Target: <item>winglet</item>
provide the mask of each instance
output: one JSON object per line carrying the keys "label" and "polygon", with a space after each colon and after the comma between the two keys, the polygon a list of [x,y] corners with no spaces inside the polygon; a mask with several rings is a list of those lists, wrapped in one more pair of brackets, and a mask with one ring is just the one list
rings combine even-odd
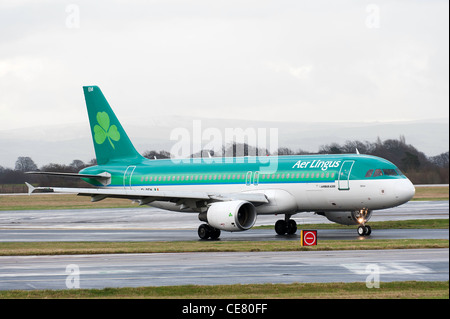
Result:
{"label": "winglet", "polygon": [[35,188],[36,187],[34,187],[30,184],[26,182],[25,183],[28,188],[28,195],[30,195],[34,192]]}

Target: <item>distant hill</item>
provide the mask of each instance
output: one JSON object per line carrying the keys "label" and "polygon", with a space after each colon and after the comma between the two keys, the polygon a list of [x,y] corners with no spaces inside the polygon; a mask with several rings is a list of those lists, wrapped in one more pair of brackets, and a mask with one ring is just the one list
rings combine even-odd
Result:
{"label": "distant hill", "polygon": [[[170,134],[174,128],[184,128],[193,135],[193,120],[201,120],[201,129],[216,128],[225,136],[225,128],[267,128],[278,128],[278,146],[290,148],[296,150],[300,149],[311,152],[317,152],[322,145],[334,143],[341,144],[348,140],[356,140],[374,142],[378,136],[381,140],[392,139],[398,139],[402,134],[405,138],[407,143],[412,145],[428,156],[434,156],[449,150],[449,119],[441,119],[420,121],[380,122],[357,123],[353,122],[345,123],[284,122],[263,122],[247,120],[211,119],[202,119],[177,116],[173,117],[153,117],[136,123],[137,119],[121,119],[122,124],[140,153],[150,150],[165,150],[169,151],[176,141],[170,141]],[[88,123],[61,125],[43,127],[39,126],[21,129],[7,130],[0,130],[0,166],[14,168],[15,162],[19,156],[30,156],[39,167],[51,163],[70,164],[75,158],[87,162],[95,157]]]}

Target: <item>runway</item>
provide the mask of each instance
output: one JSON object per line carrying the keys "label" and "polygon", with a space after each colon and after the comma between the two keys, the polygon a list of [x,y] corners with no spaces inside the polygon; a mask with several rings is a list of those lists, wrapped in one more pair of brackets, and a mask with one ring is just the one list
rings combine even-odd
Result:
{"label": "runway", "polygon": [[[312,282],[364,282],[376,269],[380,282],[409,280],[424,281],[434,280],[443,281],[449,280],[449,249],[420,249],[416,250],[266,252],[236,253],[227,252],[215,253],[135,254],[82,255],[64,256],[0,256],[0,290],[23,289],[55,289],[156,286],[194,284],[199,285]],[[56,241],[198,241],[197,228],[200,223],[195,215],[166,212],[152,208],[110,209],[41,211],[0,211],[0,242]],[[318,240],[359,240],[409,238],[449,239],[449,229],[429,230],[425,229],[383,230],[374,229],[370,237],[359,237],[354,228],[318,230]],[[411,202],[394,209],[375,212],[372,220],[394,220],[425,218],[448,218],[448,202]],[[221,241],[242,240],[256,241],[267,240],[299,240],[299,236],[277,236],[273,229],[252,229],[245,232],[232,233],[222,232]],[[309,223],[328,222],[325,218],[312,214],[298,214],[293,217],[304,230]],[[257,225],[272,224],[283,216],[259,216]]]}
{"label": "runway", "polygon": [[[150,207],[135,207],[137,208],[113,209],[86,209],[54,210],[0,211],[0,229],[129,229],[196,229],[200,224],[196,213],[186,213],[172,212]],[[377,221],[396,220],[449,218],[449,201],[414,201],[394,208],[374,211],[369,222]],[[324,217],[310,213],[298,213],[292,217],[299,225],[315,223],[332,223]],[[274,225],[278,219],[283,219],[285,215],[258,215],[255,226],[266,225]]]}
{"label": "runway", "polygon": [[[197,218],[197,214],[171,212],[149,207],[142,208],[118,209],[47,210],[27,211],[0,211],[0,242],[73,241],[183,241],[198,240],[197,228],[201,223]],[[411,202],[395,208],[375,211],[370,221],[449,218],[449,201],[427,201],[425,202]],[[449,239],[448,230],[379,230],[374,228],[370,238],[377,239]],[[223,231],[219,240],[246,240],[250,241],[271,240],[298,240],[300,235],[284,236],[278,236],[273,229],[252,229],[248,231],[232,233]],[[361,240],[356,231],[356,227],[348,227],[348,229],[320,230],[318,236],[318,240]],[[300,213],[292,217],[297,223],[299,229],[307,229],[310,223],[331,223],[326,218],[310,213]],[[276,221],[285,216],[259,215],[255,225],[274,225]]]}
{"label": "runway", "polygon": [[[113,229],[109,230],[95,229],[71,229],[59,230],[51,229],[47,230],[37,229],[24,229],[4,230],[0,230],[0,242],[76,242],[91,241],[114,242],[143,241],[147,242],[158,241],[198,241],[197,229],[147,230],[137,230]],[[355,227],[347,229],[332,229],[318,230],[318,240],[358,240],[381,239],[449,239],[449,229],[373,229],[372,234],[367,237],[358,236]],[[252,229],[248,231],[232,233],[227,232],[223,232],[218,240],[223,241],[272,241],[300,240],[299,231],[295,235],[283,236],[277,235],[273,229]]]}
{"label": "runway", "polygon": [[240,253],[233,252],[211,253],[116,254],[112,255],[39,256],[21,257],[0,257],[0,290],[23,289],[50,289],[127,287],[181,285],[191,284],[198,285],[218,285],[229,284],[315,282],[365,282],[374,278],[379,279],[381,288],[384,282],[413,280],[420,281],[442,281],[450,279],[448,266],[449,256],[448,249],[415,249],[411,250],[351,251],[264,252]]}

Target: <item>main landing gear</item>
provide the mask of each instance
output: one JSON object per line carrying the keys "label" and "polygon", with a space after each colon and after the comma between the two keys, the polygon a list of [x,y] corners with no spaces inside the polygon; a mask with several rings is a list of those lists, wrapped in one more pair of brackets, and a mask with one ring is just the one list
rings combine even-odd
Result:
{"label": "main landing gear", "polygon": [[278,235],[291,235],[296,233],[297,229],[297,224],[294,220],[290,219],[290,215],[285,215],[285,219],[283,220],[278,220],[275,224],[275,230]]}
{"label": "main landing gear", "polygon": [[207,224],[201,224],[198,229],[198,234],[201,240],[202,239],[209,239],[209,238],[214,240],[219,238],[221,233],[221,231]]}

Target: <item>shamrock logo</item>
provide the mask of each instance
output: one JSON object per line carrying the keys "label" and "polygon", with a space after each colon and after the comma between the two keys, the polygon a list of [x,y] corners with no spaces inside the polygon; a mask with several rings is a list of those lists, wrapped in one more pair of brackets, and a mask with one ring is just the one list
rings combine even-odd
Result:
{"label": "shamrock logo", "polygon": [[96,117],[99,125],[94,125],[94,139],[97,144],[103,144],[107,137],[113,149],[116,149],[112,141],[116,141],[116,142],[120,140],[120,133],[119,133],[116,125],[110,125],[110,120],[108,114],[105,112],[98,112]]}

